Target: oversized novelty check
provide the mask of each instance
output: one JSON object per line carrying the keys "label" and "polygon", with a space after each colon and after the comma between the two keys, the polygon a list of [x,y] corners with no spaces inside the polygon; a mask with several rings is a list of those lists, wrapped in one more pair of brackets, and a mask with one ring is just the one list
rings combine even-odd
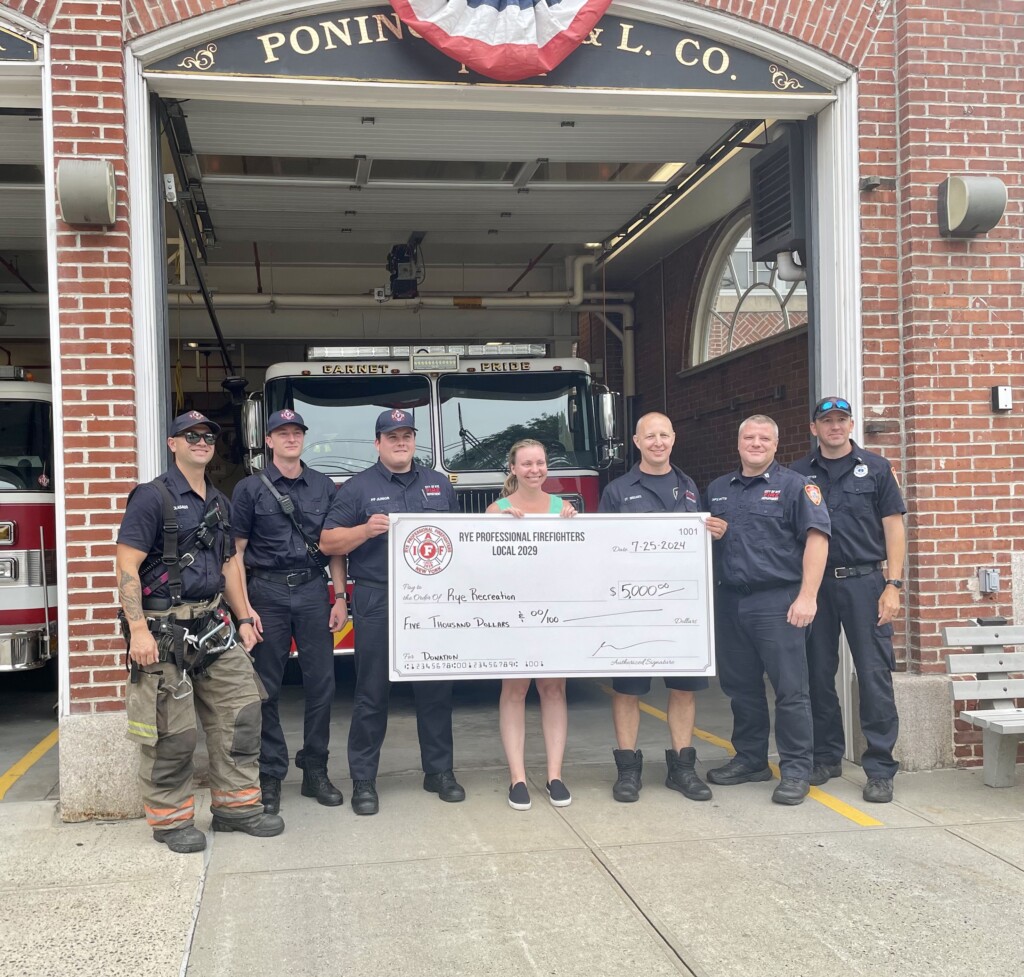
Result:
{"label": "oversized novelty check", "polygon": [[391,676],[392,680],[550,676],[714,675],[714,652],[710,538],[698,514],[534,516],[405,513],[390,515],[389,550]]}

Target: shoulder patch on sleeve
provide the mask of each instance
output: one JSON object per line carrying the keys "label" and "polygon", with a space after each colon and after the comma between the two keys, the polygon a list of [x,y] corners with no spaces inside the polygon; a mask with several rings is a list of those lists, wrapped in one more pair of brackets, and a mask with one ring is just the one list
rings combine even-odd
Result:
{"label": "shoulder patch on sleeve", "polygon": [[816,506],[820,506],[822,501],[822,495],[820,487],[815,484],[808,484],[804,486],[804,491],[809,500]]}

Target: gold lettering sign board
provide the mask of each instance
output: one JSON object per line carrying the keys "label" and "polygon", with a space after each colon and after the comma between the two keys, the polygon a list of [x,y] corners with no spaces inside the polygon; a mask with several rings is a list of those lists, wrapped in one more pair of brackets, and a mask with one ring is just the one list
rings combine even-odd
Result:
{"label": "gold lettering sign board", "polygon": [[[401,22],[391,7],[372,7],[343,13],[308,16],[228,35],[146,66],[149,72],[336,80],[369,80],[387,82],[457,83],[494,86],[499,84],[472,72],[432,47]],[[502,87],[579,87],[609,89],[647,89],[786,94],[827,94],[827,90],[779,59],[768,59],[696,33],[620,17],[605,16],[579,48],[551,73],[513,83],[500,83]]]}

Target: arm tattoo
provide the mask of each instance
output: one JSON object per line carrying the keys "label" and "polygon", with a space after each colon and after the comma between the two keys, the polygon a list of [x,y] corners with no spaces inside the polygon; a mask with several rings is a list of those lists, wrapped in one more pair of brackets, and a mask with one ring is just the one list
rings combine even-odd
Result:
{"label": "arm tattoo", "polygon": [[144,618],[141,602],[141,583],[138,577],[122,569],[118,587],[120,601],[126,617],[130,621],[138,621]]}

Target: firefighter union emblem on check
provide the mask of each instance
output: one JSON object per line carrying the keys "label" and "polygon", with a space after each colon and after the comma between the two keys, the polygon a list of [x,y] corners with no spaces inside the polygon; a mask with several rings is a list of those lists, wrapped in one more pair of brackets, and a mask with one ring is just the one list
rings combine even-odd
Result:
{"label": "firefighter union emblem on check", "polygon": [[421,526],[413,531],[406,537],[403,549],[405,561],[409,568],[420,575],[434,575],[444,570],[451,561],[453,548],[450,537],[442,530],[434,526]]}

